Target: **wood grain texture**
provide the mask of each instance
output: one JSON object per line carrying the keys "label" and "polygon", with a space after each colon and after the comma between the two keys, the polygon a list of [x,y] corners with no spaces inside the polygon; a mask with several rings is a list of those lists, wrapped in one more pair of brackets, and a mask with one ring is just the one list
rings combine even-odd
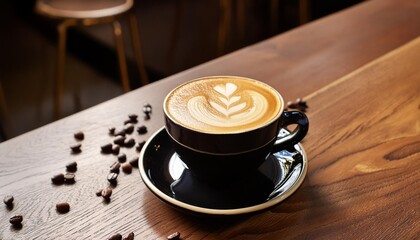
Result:
{"label": "wood grain texture", "polygon": [[[414,0],[394,1],[371,1],[208,63],[144,87],[0,144],[0,198],[10,194],[16,198],[13,210],[8,210],[3,204],[0,208],[0,239],[105,239],[117,232],[126,235],[133,230],[137,239],[165,239],[167,235],[179,230],[183,239],[412,239],[420,235],[419,191],[420,139],[420,38],[406,43],[420,35],[420,3]],[[282,93],[286,100],[304,96],[309,103],[308,115],[312,126],[303,144],[308,154],[309,164],[308,175],[300,189],[287,200],[271,209],[257,214],[232,218],[203,218],[186,215],[175,210],[160,201],[145,187],[137,171],[130,174],[121,173],[109,204],[95,194],[98,189],[108,186],[106,178],[111,164],[116,161],[116,156],[100,154],[100,146],[113,140],[108,134],[109,127],[122,127],[130,112],[141,115],[143,103],[150,103],[153,107],[152,118],[148,121],[141,120],[136,126],[146,125],[149,131],[146,135],[131,134],[138,141],[145,140],[163,125],[162,102],[167,92],[180,83],[195,77],[218,74],[242,75],[262,80],[272,85]],[[53,186],[50,179],[56,173],[65,172],[65,164],[77,160],[76,184]],[[85,133],[81,154],[71,155],[69,147],[76,142],[72,134],[80,130]],[[8,219],[15,214],[24,215],[22,229],[11,228]],[[57,202],[70,202],[70,212],[63,214],[56,213],[55,206]],[[133,149],[122,148],[130,160],[139,154]]]}

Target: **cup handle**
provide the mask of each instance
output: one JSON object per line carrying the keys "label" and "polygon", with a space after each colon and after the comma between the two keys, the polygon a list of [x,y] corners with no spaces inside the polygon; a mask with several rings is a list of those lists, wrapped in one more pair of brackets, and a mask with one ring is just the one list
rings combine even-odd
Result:
{"label": "cup handle", "polygon": [[278,137],[274,144],[272,152],[277,152],[286,149],[288,149],[301,141],[306,135],[308,131],[309,127],[309,122],[307,116],[303,112],[295,111],[284,111],[282,118],[283,120],[281,126],[285,127],[292,124],[297,124],[297,125],[293,132],[286,136],[282,137]]}

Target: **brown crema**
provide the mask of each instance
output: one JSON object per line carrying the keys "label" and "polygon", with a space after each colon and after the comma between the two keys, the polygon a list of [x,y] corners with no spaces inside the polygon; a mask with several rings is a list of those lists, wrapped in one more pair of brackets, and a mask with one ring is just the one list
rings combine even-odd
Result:
{"label": "brown crema", "polygon": [[167,96],[164,103],[164,110],[168,116],[176,123],[190,129],[201,132],[210,133],[236,133],[248,131],[256,129],[269,123],[278,118],[283,109],[283,101],[279,93],[274,89],[268,85],[259,81],[247,78],[227,76],[220,76],[195,79],[179,86],[170,92]]}

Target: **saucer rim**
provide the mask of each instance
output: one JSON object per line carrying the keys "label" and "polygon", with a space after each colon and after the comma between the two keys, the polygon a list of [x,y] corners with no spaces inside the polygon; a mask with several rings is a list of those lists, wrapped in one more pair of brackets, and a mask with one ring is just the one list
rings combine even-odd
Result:
{"label": "saucer rim", "polygon": [[145,170],[144,165],[144,156],[151,142],[157,135],[163,131],[166,131],[165,127],[163,126],[150,136],[143,147],[140,153],[138,163],[140,175],[142,180],[146,186],[151,191],[161,199],[167,203],[180,208],[194,212],[202,214],[215,215],[237,215],[251,213],[261,211],[276,205],[283,201],[294,193],[302,184],[307,174],[308,163],[307,160],[307,155],[301,143],[298,144],[302,153],[302,170],[298,180],[294,184],[294,185],[285,192],[279,196],[262,203],[247,207],[230,209],[217,209],[201,207],[186,203],[176,199],[164,193],[152,183]]}

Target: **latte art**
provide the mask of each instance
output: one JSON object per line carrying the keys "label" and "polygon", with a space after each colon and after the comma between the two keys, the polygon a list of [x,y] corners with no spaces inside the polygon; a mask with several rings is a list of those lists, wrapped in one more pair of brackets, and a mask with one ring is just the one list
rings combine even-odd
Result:
{"label": "latte art", "polygon": [[209,95],[209,99],[203,96],[198,96],[191,98],[188,102],[187,108],[192,117],[199,121],[212,126],[221,127],[235,127],[251,123],[259,120],[267,110],[268,103],[266,99],[260,94],[258,92],[245,90],[241,95],[233,95],[237,89],[236,85],[232,83],[228,83],[225,85],[218,85],[213,88],[219,94]]}
{"label": "latte art", "polygon": [[177,88],[170,93],[165,100],[164,108],[168,116],[174,121],[188,128],[204,132],[225,133],[231,133],[245,131],[257,128],[277,118],[282,110],[282,100],[279,94],[273,89],[267,85],[255,80],[237,77],[212,77],[210,78],[204,78],[189,82]]}

